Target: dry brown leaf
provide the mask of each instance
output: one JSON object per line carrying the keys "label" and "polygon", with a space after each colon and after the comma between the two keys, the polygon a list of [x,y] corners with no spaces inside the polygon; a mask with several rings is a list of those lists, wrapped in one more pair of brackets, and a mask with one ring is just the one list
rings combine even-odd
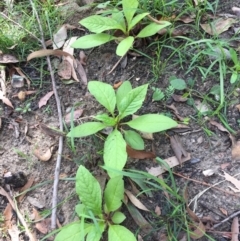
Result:
{"label": "dry brown leaf", "polygon": [[240,104],[239,104],[235,106],[238,110],[240,113]]}
{"label": "dry brown leaf", "polygon": [[50,226],[51,222],[51,220],[52,219],[48,218],[46,219],[45,219],[37,223],[36,224],[35,226],[38,231],[44,234],[47,234],[51,228]]}
{"label": "dry brown leaf", "polygon": [[174,105],[175,104],[170,104],[172,105],[166,105],[166,107],[172,110],[173,110],[173,111],[176,116],[180,121],[184,121],[185,118],[181,116],[180,115],[177,109]]}
{"label": "dry brown leaf", "polygon": [[234,160],[238,160],[239,162],[240,158],[240,142],[239,140],[235,142],[233,142],[232,147],[232,157]]}
{"label": "dry brown leaf", "polygon": [[141,136],[145,139],[152,140],[154,140],[153,133],[141,132],[140,131]]}
{"label": "dry brown leaf", "polygon": [[155,211],[156,215],[159,216],[161,215],[161,208],[158,206],[156,206]]}
{"label": "dry brown leaf", "polygon": [[228,214],[228,213],[226,209],[219,207],[219,209],[226,217]]}
{"label": "dry brown leaf", "polygon": [[65,25],[63,25],[53,36],[53,49],[57,49],[61,48],[64,44],[66,39],[67,39],[67,29]]}
{"label": "dry brown leaf", "polygon": [[50,160],[52,156],[52,152],[54,148],[54,146],[53,146],[49,148],[48,149],[44,154],[41,154],[39,149],[35,149],[33,152],[33,153],[39,160],[44,161],[48,161]]}
{"label": "dry brown leaf", "polygon": [[88,82],[86,73],[82,65],[79,60],[76,60],[77,64],[77,66],[76,70],[79,75],[81,79],[83,84],[86,86],[87,86]]}
{"label": "dry brown leaf", "polygon": [[71,78],[72,74],[72,67],[69,61],[65,59],[65,60],[62,61],[59,65],[58,70],[58,74],[61,78],[65,80],[69,80]]}
{"label": "dry brown leaf", "polygon": [[182,96],[183,95],[172,94],[172,97],[175,102],[186,102],[188,99],[187,98]]}
{"label": "dry brown leaf", "polygon": [[221,164],[221,169],[223,170],[231,164],[229,163],[225,163]]}
{"label": "dry brown leaf", "polygon": [[54,93],[54,91],[51,91],[49,92],[39,100],[38,104],[39,108],[40,108],[45,105],[46,105],[48,101]]}
{"label": "dry brown leaf", "polygon": [[8,54],[0,54],[0,63],[4,64],[13,63],[18,63],[19,61],[15,56]]}
{"label": "dry brown leaf", "polygon": [[44,133],[52,137],[57,136],[65,136],[65,133],[60,131],[61,130],[59,130],[49,127],[43,123],[39,123],[39,126]]}
{"label": "dry brown leaf", "polygon": [[138,234],[138,238],[137,241],[144,241],[142,237]]}
{"label": "dry brown leaf", "polygon": [[177,135],[173,135],[175,136],[170,136],[170,144],[172,149],[178,160],[181,165],[182,165],[182,159],[187,157],[188,155],[188,154],[182,146],[182,145]]}
{"label": "dry brown leaf", "polygon": [[113,88],[116,89],[117,89],[122,85],[123,81],[116,81],[118,82],[114,83]]}
{"label": "dry brown leaf", "polygon": [[80,51],[79,56],[80,63],[85,66],[86,64],[87,58],[84,52],[85,51]]}
{"label": "dry brown leaf", "polygon": [[10,203],[9,202],[3,212],[4,222],[3,228],[5,231],[6,232],[7,230],[12,228],[12,221],[13,211],[12,207]]}
{"label": "dry brown leaf", "polygon": [[228,30],[236,21],[235,19],[231,18],[223,19],[225,18],[219,18],[210,23],[204,24],[200,24],[204,31],[211,35],[218,35]]}
{"label": "dry brown leaf", "polygon": [[21,188],[19,192],[21,193],[23,192],[24,193],[17,197],[17,201],[20,202],[22,202],[23,199],[27,193],[28,192],[25,192],[23,191],[25,191],[29,189],[33,184],[34,182],[34,178],[32,177],[30,177],[25,185]]}
{"label": "dry brown leaf", "polygon": [[[83,111],[83,109],[76,109],[78,110],[74,110],[73,115],[73,121],[75,121],[82,115]],[[65,116],[65,121],[67,124],[71,122],[72,114],[71,112],[69,113]]]}
{"label": "dry brown leaf", "polygon": [[153,152],[149,152],[141,150],[136,150],[127,145],[127,153],[129,157],[137,159],[151,159],[156,157],[156,156]]}
{"label": "dry brown leaf", "polygon": [[131,201],[133,205],[140,209],[145,211],[149,211],[141,201],[140,203],[140,200],[135,197],[131,192],[125,189],[125,193],[128,197],[130,201]]}
{"label": "dry brown leaf", "polygon": [[180,21],[185,23],[189,23],[194,21],[195,20],[191,17],[187,15],[183,15],[179,17],[175,20]]}
{"label": "dry brown leaf", "polygon": [[224,172],[224,178],[228,181],[232,183],[237,189],[233,188],[234,187],[228,186],[235,192],[240,192],[240,181],[228,174],[229,173]]}
{"label": "dry brown leaf", "polygon": [[4,96],[2,91],[0,91],[0,98],[3,102],[4,103],[8,106],[14,109],[14,108],[10,100]]}
{"label": "dry brown leaf", "polygon": [[78,37],[74,36],[75,37],[72,37],[66,41],[66,42],[63,47],[63,51],[68,53],[73,56],[74,52],[74,48],[71,47],[72,43],[76,41]]}
{"label": "dry brown leaf", "polygon": [[[167,171],[166,170],[164,167],[160,166],[157,167],[152,167],[149,169],[147,168],[148,173],[149,173],[154,176],[158,176]],[[170,157],[164,160],[169,166],[171,168],[179,165],[179,161],[177,160],[176,156],[171,156],[173,157]],[[182,159],[182,163],[183,163],[191,159],[191,156],[188,152],[188,156],[186,158]]]}
{"label": "dry brown leaf", "polygon": [[239,226],[238,217],[234,217],[233,220],[231,228],[232,236],[232,237],[231,241],[236,241],[240,240],[238,238],[239,230]]}
{"label": "dry brown leaf", "polygon": [[55,56],[63,56],[67,57],[68,55],[72,60],[73,58],[74,64],[75,67],[76,65],[75,59],[72,55],[61,50],[55,50],[45,49],[41,49],[43,50],[39,50],[32,53],[28,55],[27,60],[28,61],[29,61],[35,58],[43,57],[52,55]]}
{"label": "dry brown leaf", "polygon": [[28,87],[29,90],[31,83],[29,79],[27,77],[22,71],[19,67],[12,66],[17,72],[19,75],[26,79]]}

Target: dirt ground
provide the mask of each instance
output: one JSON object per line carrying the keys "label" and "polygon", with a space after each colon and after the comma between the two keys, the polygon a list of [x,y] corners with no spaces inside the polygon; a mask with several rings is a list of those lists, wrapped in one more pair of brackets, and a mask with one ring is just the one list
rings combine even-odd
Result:
{"label": "dirt ground", "polygon": [[[35,184],[43,183],[44,184],[29,192],[20,205],[19,210],[30,218],[33,207],[39,210],[51,210],[52,190],[58,141],[58,137],[50,136],[40,127],[39,123],[58,128],[58,116],[54,97],[51,97],[46,107],[38,109],[38,103],[41,98],[52,89],[50,76],[46,74],[43,78],[43,87],[31,102],[32,111],[25,114],[14,113],[5,105],[1,104],[1,115],[2,123],[0,131],[0,165],[1,175],[7,172],[17,173],[22,171],[28,178],[33,177]],[[186,103],[171,101],[179,112],[182,117],[191,117],[189,124],[191,131],[177,135],[183,147],[191,156],[190,160],[174,168],[173,171],[184,176],[197,180],[198,182],[187,180],[176,175],[175,179],[181,191],[188,181],[189,201],[209,186],[200,184],[202,182],[212,185],[223,180],[223,163],[227,173],[233,176],[240,172],[240,163],[231,159],[231,144],[228,134],[211,125],[207,121],[203,124],[199,122],[197,110]],[[113,43],[91,50],[84,51],[87,57],[87,64],[84,68],[87,74],[88,80],[99,80],[111,84],[129,79],[134,87],[139,86],[145,83],[151,82],[153,86],[163,89],[168,86],[169,77],[173,75],[184,79],[195,79],[194,88],[203,93],[207,92],[214,85],[218,83],[217,79],[209,77],[203,82],[201,75],[197,69],[185,74],[190,64],[185,61],[182,68],[174,63],[178,55],[175,55],[162,70],[158,79],[152,72],[152,62],[144,56],[137,57],[128,54],[126,67],[120,64],[111,74],[107,74],[112,68],[118,59],[115,53],[115,44]],[[65,139],[60,173],[62,177],[74,178],[78,167],[82,163],[97,175],[100,171],[99,166],[102,162],[102,155],[103,141],[95,136],[76,140],[76,154],[71,150],[69,142]],[[210,217],[216,222],[220,221],[239,210],[239,194],[233,192],[229,187],[229,183],[224,182],[218,185],[221,190],[211,188],[205,192],[198,198],[195,213],[200,217]],[[92,116],[103,109],[90,95],[81,83],[75,83],[68,85],[64,84],[56,73],[57,89],[62,105],[63,115],[65,116],[73,106],[83,110],[83,117]],[[64,202],[58,209],[57,213],[59,220],[63,225],[71,222],[74,218],[74,208],[78,200],[75,194],[75,183],[71,181],[60,181],[58,195],[58,202]],[[164,159],[174,155],[170,145],[169,138],[161,134],[154,134],[154,141],[146,140],[147,151],[154,149],[157,156]],[[149,87],[148,95],[143,106],[137,114],[154,113],[167,113],[172,112],[161,102],[151,102],[152,91]],[[147,197],[140,199],[147,207],[154,211],[155,207],[159,206],[164,213],[165,204],[160,193],[154,193],[153,197]],[[21,65],[32,81],[31,88],[38,91],[40,75],[33,67],[31,62]],[[240,117],[239,111],[233,105],[226,108],[228,124],[236,131],[240,129],[237,121]],[[145,170],[158,165],[154,160],[130,160],[126,167],[138,170]],[[40,161],[33,153],[37,148],[42,154],[51,146],[55,146],[52,158],[48,161]],[[219,13],[224,13],[232,14],[231,7],[239,5],[236,1],[219,1]],[[155,47],[140,46],[141,50],[153,58],[157,56]],[[230,232],[232,219],[215,229],[222,232]],[[133,223],[132,218],[125,209],[127,217],[126,226],[135,232],[137,228]],[[169,49],[164,49],[161,54],[159,66],[170,56]],[[208,233],[213,239],[223,241],[228,239],[222,235],[216,233]],[[8,96],[12,96],[20,90],[9,85],[7,90]],[[15,108],[25,105],[16,98],[10,98]],[[215,174],[207,178],[202,172],[208,169],[215,169]],[[156,232],[146,236],[144,240],[159,240]],[[7,200],[0,195],[0,208],[2,212],[5,208]],[[143,214],[151,224],[155,220],[150,214]],[[71,18],[71,24],[76,24],[79,20],[79,15]],[[207,136],[205,129],[212,130],[212,136]],[[239,97],[232,97],[239,105]],[[20,240],[28,240],[23,234]],[[175,45],[182,45],[181,39]],[[225,83],[227,89],[229,83],[227,79]],[[39,238],[45,236],[37,232]],[[203,237],[202,241],[210,239]],[[4,237],[0,240],[9,240]],[[75,124],[83,122],[79,120]],[[226,210],[225,214],[220,210]],[[232,30],[228,32],[230,36]]]}

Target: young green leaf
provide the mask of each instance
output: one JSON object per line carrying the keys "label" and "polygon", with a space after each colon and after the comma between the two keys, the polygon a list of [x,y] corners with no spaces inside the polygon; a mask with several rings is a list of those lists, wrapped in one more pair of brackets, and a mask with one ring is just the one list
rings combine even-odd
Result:
{"label": "young green leaf", "polygon": [[109,126],[113,126],[117,123],[116,122],[115,118],[108,116],[108,114],[104,113],[102,114],[100,114],[94,117],[94,119],[96,119],[103,122],[105,125]]}
{"label": "young green leaf", "polygon": [[118,106],[119,113],[120,119],[123,119],[125,117],[134,113],[141,107],[144,100],[147,92],[148,84],[144,84],[146,85],[143,85],[133,89],[125,95],[125,96],[121,101]]}
{"label": "young green leaf", "polygon": [[130,36],[128,36],[119,43],[116,50],[116,54],[119,56],[124,56],[132,46],[133,45],[134,37]]}
{"label": "young green leaf", "polygon": [[88,84],[88,88],[91,94],[95,97],[97,101],[101,104],[113,115],[116,103],[116,97],[115,92],[112,86],[108,84],[98,81],[90,81]]}
{"label": "young green leaf", "polygon": [[119,109],[119,105],[121,101],[126,95],[126,94],[132,90],[132,87],[130,81],[124,81],[120,87],[118,89],[116,93],[117,108]]}
{"label": "young green leaf", "polygon": [[137,150],[143,150],[144,148],[144,142],[141,136],[136,132],[132,130],[127,130],[129,131],[124,131],[124,136],[127,143],[128,144],[134,149]]}
{"label": "young green leaf", "polygon": [[144,132],[154,133],[157,132],[163,131],[177,126],[177,122],[166,116],[158,114],[147,114],[138,117],[126,123],[124,124],[126,124],[134,129]]}
{"label": "young green leaf", "polygon": [[98,33],[100,34],[91,34],[78,38],[71,46],[71,47],[76,48],[86,49],[96,47],[102,45],[115,39],[116,39],[115,37],[108,34],[102,33]]}
{"label": "young green leaf", "polygon": [[123,11],[127,21],[127,25],[129,26],[136,11],[138,6],[138,0],[122,0]]}
{"label": "young green leaf", "polygon": [[86,240],[87,241],[99,241],[101,238],[104,231],[106,225],[105,224],[101,222],[100,224],[99,222],[97,227],[93,227],[87,235]]}
{"label": "young green leaf", "polygon": [[140,21],[146,16],[150,14],[148,13],[142,13],[137,15],[132,19],[132,20],[129,26],[128,27],[128,31],[129,31]]}
{"label": "young green leaf", "polygon": [[126,27],[125,19],[123,14],[122,11],[117,10],[119,9],[114,8],[112,11],[112,18],[118,22],[118,23],[123,27],[121,28],[125,30],[122,32],[126,33],[127,30]]}
{"label": "young green leaf", "polygon": [[[107,138],[104,144],[104,153],[103,157],[105,165],[108,167],[113,168],[118,170],[122,170],[127,160],[126,143],[123,138],[122,134],[116,129],[107,137]],[[112,171],[108,171],[109,176],[112,178],[116,176],[119,176],[119,174]]]}
{"label": "young green leaf", "polygon": [[79,22],[82,26],[86,27],[90,31],[96,33],[101,33],[104,31],[114,29],[119,29],[123,31],[125,31],[124,30],[120,24],[114,19],[109,17],[105,17],[98,15],[94,15],[83,19]]}
{"label": "young green leaf", "polygon": [[85,123],[75,127],[72,129],[70,131],[67,135],[67,137],[74,137],[78,138],[88,136],[94,134],[103,129],[106,128],[106,125],[102,123],[98,122],[89,122]]}
{"label": "young green leaf", "polygon": [[112,220],[114,224],[119,224],[123,222],[126,218],[126,216],[121,212],[115,212],[113,216],[112,215]]}
{"label": "young green leaf", "polygon": [[238,73],[235,71],[233,71],[233,72],[230,79],[230,83],[233,84],[237,81],[238,77]]}
{"label": "young green leaf", "polygon": [[82,204],[77,204],[75,207],[75,211],[80,218],[83,214],[85,216],[86,215],[90,215],[88,213],[85,205],[81,203]]}
{"label": "young green leaf", "polygon": [[166,21],[162,21],[162,24],[152,23],[151,23],[141,30],[137,36],[135,37],[142,38],[143,38],[151,36],[155,34],[160,30],[167,27],[167,26],[171,25],[171,23]]}
{"label": "young green leaf", "polygon": [[104,191],[104,199],[107,209],[108,212],[111,212],[116,210],[122,205],[122,201],[124,194],[124,183],[122,177],[123,176],[116,176],[118,177],[111,178],[108,182]]}
{"label": "young green leaf", "polygon": [[187,86],[185,81],[183,79],[179,79],[178,78],[170,80],[171,86],[175,89],[179,90],[183,90],[186,89]]}
{"label": "young green leaf", "polygon": [[102,212],[102,208],[101,210],[102,205],[102,201],[101,188],[99,183],[85,167],[81,165],[78,170],[76,176],[76,192],[78,195],[81,201],[86,207],[86,208],[91,210],[95,215],[100,215]]}
{"label": "young green leaf", "polygon": [[165,96],[164,92],[160,89],[158,88],[153,88],[155,87],[151,88],[154,90],[152,97],[153,102],[154,101],[158,101],[162,100]]}
{"label": "young green leaf", "polygon": [[133,233],[131,232],[126,228],[120,225],[111,225],[109,226],[108,235],[108,241],[137,241]]}
{"label": "young green leaf", "polygon": [[82,229],[81,224],[80,222],[75,222],[68,225],[63,228],[62,229],[57,235],[55,239],[55,241],[77,241],[81,240],[81,238],[88,234],[93,227],[93,224],[84,224],[84,229]]}

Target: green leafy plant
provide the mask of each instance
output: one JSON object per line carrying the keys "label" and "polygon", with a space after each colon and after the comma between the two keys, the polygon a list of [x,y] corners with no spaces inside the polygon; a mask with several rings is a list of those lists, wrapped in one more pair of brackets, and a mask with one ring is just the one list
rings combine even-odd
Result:
{"label": "green leafy plant", "polygon": [[20,112],[22,113],[20,114],[24,114],[28,112],[31,112],[31,103],[27,103],[25,106],[16,108],[15,111]]}
{"label": "green leafy plant", "polygon": [[236,51],[234,49],[230,48],[230,55],[232,60],[234,64],[235,65],[231,68],[232,74],[230,79],[230,83],[233,84],[238,80],[239,80],[240,64],[240,60],[239,62],[238,57]]}
{"label": "green leafy plant", "polygon": [[[171,23],[167,21],[161,21],[158,23],[153,22],[147,25],[135,36],[132,31],[141,20],[150,13],[146,12],[135,15],[139,4],[137,0],[122,0],[122,12],[117,9],[113,9],[111,17],[95,15],[85,18],[80,21],[80,24],[88,29],[95,34],[90,34],[86,36],[81,37],[72,44],[72,47],[85,49],[94,47],[99,46],[113,40],[115,40],[118,44],[116,51],[116,54],[120,56],[124,56],[128,50],[132,48],[135,38],[143,38],[151,36],[155,34],[160,30],[170,25]],[[113,34],[102,33],[108,30],[116,30],[119,32],[118,37]]]}
{"label": "green leafy plant", "polygon": [[64,227],[58,234],[55,239],[55,241],[64,241],[68,240],[75,241],[84,240],[93,241],[99,241],[101,238],[105,230],[107,229],[108,241],[126,241],[124,240],[132,241],[136,241],[134,234],[122,225],[120,225],[126,217],[119,209],[122,204],[122,200],[124,196],[124,182],[122,176],[118,176],[110,179],[107,184],[103,194],[99,183],[84,166],[80,166],[77,172],[76,179],[76,191],[81,201],[81,204],[76,205],[75,210],[81,221],[74,222]]}
{"label": "green leafy plant", "polygon": [[[118,89],[116,93],[111,85],[97,81],[90,81],[88,84],[88,88],[90,92],[96,99],[99,103],[107,109],[107,113],[99,114],[93,117],[96,121],[84,123],[71,129],[67,136],[71,138],[78,138],[88,136],[96,133],[108,127],[112,127],[112,131],[108,136],[105,141],[103,155],[105,166],[119,170],[122,170],[126,163],[127,159],[127,155],[126,148],[127,144],[136,149],[143,149],[144,147],[143,141],[139,133],[133,130],[129,130],[129,127],[138,131],[152,133],[163,131],[174,127],[178,124],[170,118],[160,114],[145,114],[137,117],[129,121],[124,122],[125,117],[127,117],[133,114],[139,109],[140,109],[147,93],[148,84],[143,85],[132,89],[131,83],[129,81],[125,81]],[[119,174],[116,172],[108,171],[109,176],[113,177]]]}

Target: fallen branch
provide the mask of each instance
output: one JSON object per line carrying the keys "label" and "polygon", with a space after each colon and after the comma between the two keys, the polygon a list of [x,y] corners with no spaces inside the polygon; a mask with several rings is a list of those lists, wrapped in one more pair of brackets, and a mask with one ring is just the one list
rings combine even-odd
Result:
{"label": "fallen branch", "polygon": [[[55,170],[54,179],[53,189],[52,204],[51,226],[51,228],[55,230],[57,221],[56,222],[57,204],[57,196],[59,180],[60,167],[63,148],[63,136],[59,136],[59,143],[58,152]],[[49,56],[47,56],[47,60],[48,66],[50,72],[52,83],[52,87],[54,92],[57,109],[58,114],[60,131],[63,131],[63,120],[62,116],[61,103],[58,95],[54,74]],[[32,8],[33,11],[36,17],[38,23],[41,36],[41,42],[43,49],[46,49],[44,35],[41,23],[35,6],[32,0],[29,0],[31,4]]]}
{"label": "fallen branch", "polygon": [[218,227],[224,223],[225,222],[226,222],[240,214],[240,211],[238,211],[232,214],[226,218],[222,220],[222,221],[217,224],[216,224],[212,227],[213,229]]}
{"label": "fallen branch", "polygon": [[0,194],[6,197],[8,200],[14,211],[16,212],[17,216],[19,219],[21,223],[24,227],[27,234],[30,240],[31,241],[35,241],[37,240],[34,236],[30,231],[22,215],[13,201],[7,192],[1,187],[0,188]]}

